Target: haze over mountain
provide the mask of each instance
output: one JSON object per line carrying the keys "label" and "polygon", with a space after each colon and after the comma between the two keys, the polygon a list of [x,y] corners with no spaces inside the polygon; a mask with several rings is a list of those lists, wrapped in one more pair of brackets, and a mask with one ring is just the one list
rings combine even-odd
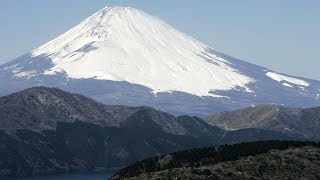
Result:
{"label": "haze over mountain", "polygon": [[53,40],[29,53],[0,66],[0,95],[4,95],[30,87],[41,85],[55,87],[85,95],[107,104],[142,105],[153,107],[176,114],[188,114],[204,116],[216,112],[249,106],[256,104],[268,104],[272,103],[297,107],[303,107],[316,106],[320,104],[320,81],[286,75],[230,57],[176,30],[166,23],[139,10],[128,7],[106,7],[85,20],[75,27]]}

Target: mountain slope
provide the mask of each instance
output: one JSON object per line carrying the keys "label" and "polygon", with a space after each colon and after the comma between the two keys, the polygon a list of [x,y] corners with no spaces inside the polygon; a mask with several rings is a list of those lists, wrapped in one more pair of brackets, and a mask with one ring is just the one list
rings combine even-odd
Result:
{"label": "mountain slope", "polygon": [[168,178],[183,179],[287,179],[285,178],[294,179],[304,178],[313,179],[318,179],[320,175],[319,169],[320,165],[320,159],[319,155],[320,149],[319,143],[280,141],[268,141],[264,142],[255,142],[207,148],[178,152],[167,155],[150,158],[134,164],[134,165],[124,168],[117,172],[111,179],[164,179]]}
{"label": "mountain slope", "polygon": [[138,106],[149,106],[179,115],[187,114],[204,116],[217,112],[259,104],[267,104],[271,103],[282,104],[292,107],[303,107],[320,105],[320,81],[296,77],[286,75],[230,57],[182,33],[160,20],[139,10],[128,7],[106,7],[86,19],[78,25],[55,39],[43,45],[31,52],[0,66],[0,95],[5,95],[31,87],[40,85],[54,87],[88,96],[106,104],[116,104]]}
{"label": "mountain slope", "polygon": [[[98,125],[103,127],[144,128],[151,128],[146,125],[141,125],[140,121],[148,122],[167,133],[178,135],[186,135],[187,131],[176,119],[174,116],[148,107],[139,107],[117,106],[104,105],[84,96],[76,94],[72,94],[55,88],[39,87],[34,87],[20,92],[11,94],[0,98],[0,118],[2,122],[0,129],[8,130],[25,129],[38,131],[55,129],[57,122],[65,122],[72,123],[76,121],[81,121]],[[204,122],[206,126],[210,126]]]}
{"label": "mountain slope", "polygon": [[0,141],[1,145],[0,150],[0,176],[24,176],[43,175],[67,173],[74,173],[105,172],[109,170],[117,169],[131,164],[139,160],[159,154],[170,153],[174,151],[196,147],[201,147],[210,142],[208,140],[200,139],[184,136],[178,136],[159,131],[135,128],[126,128],[104,127],[89,123],[78,121],[72,123],[58,122],[54,130],[45,130],[41,132],[37,132],[26,129],[21,129],[9,134],[4,130],[0,130]]}
{"label": "mountain slope", "polygon": [[[110,127],[119,127],[121,122],[137,110],[139,108],[135,108],[120,106],[107,106],[99,103],[89,98],[80,95],[68,93],[55,88],[37,87],[26,89],[26,90],[8,95],[9,96],[0,97],[0,118],[2,122],[1,129],[9,130],[22,129],[30,129],[39,131],[49,129],[55,129],[57,121],[66,122],[73,122],[77,120],[92,123],[103,126]],[[21,121],[22,118],[25,121]]]}
{"label": "mountain slope", "polygon": [[271,130],[281,132],[287,134],[296,135],[310,139],[320,140],[319,131],[320,133],[320,108],[310,108],[306,109],[290,108],[280,106],[272,105],[262,106],[253,107],[242,109],[235,111],[219,113],[208,117],[206,120],[207,123],[226,129],[235,129],[254,128]]}
{"label": "mountain slope", "polygon": [[[140,107],[118,106],[104,105],[84,96],[66,92],[56,88],[40,87],[35,87],[2,97],[0,97],[0,130],[4,130],[8,132],[15,132],[16,130],[23,129],[39,132],[46,130],[54,130],[59,122],[68,123],[73,123],[78,121],[93,124],[102,127],[129,128],[133,128],[160,131],[164,133],[175,135],[185,135],[195,137],[207,136],[217,139],[228,137],[226,134],[233,134],[221,129],[207,124],[204,120],[197,117],[184,116],[176,117],[167,113],[148,107]],[[274,134],[282,138],[282,135],[271,131],[262,131],[248,130],[258,134],[265,134],[262,136],[269,137],[268,135]],[[250,140],[255,137],[249,137]]]}
{"label": "mountain slope", "polygon": [[249,141],[278,139],[283,140],[299,138],[268,130],[248,129],[230,132],[210,125],[200,118],[187,116],[176,117],[167,113],[147,107],[107,106],[81,95],[69,93],[55,88],[35,87],[0,98],[0,175],[19,176],[26,176],[56,173],[104,171],[108,169],[116,169],[155,155],[170,153],[174,151],[220,144]]}

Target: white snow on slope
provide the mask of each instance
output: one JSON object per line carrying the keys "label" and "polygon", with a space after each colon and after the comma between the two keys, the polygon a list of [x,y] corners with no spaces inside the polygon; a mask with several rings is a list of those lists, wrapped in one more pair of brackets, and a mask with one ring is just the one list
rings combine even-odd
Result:
{"label": "white snow on slope", "polygon": [[15,72],[14,76],[17,77],[23,77],[29,79],[36,76],[37,75],[37,71],[33,70],[29,70],[31,71],[24,71],[18,72],[20,71]]}
{"label": "white snow on slope", "polygon": [[[273,72],[267,72],[266,75],[272,79],[279,82],[285,81],[290,83],[293,84],[303,86],[309,86],[309,83],[303,80],[287,76]],[[285,85],[289,83],[286,83],[282,85],[288,86],[287,85]]]}
{"label": "white snow on slope", "polygon": [[292,88],[293,86],[287,83],[283,83],[282,85]]}
{"label": "white snow on slope", "polygon": [[223,90],[230,90],[238,86],[243,88],[248,92],[252,92],[247,86],[247,84],[255,81],[232,68],[227,60],[223,59],[208,51],[210,47],[176,30],[162,21],[143,12],[129,7],[106,7],[85,20],[77,26],[68,31],[59,37],[40,47],[32,52],[33,56],[46,55],[52,59],[54,66],[46,71],[45,74],[53,75],[59,72],[64,72],[71,78],[81,79],[82,78],[92,78],[104,80],[125,81],[135,84],[139,84],[151,88],[155,93],[160,92],[181,91],[200,96],[214,96],[208,91]]}

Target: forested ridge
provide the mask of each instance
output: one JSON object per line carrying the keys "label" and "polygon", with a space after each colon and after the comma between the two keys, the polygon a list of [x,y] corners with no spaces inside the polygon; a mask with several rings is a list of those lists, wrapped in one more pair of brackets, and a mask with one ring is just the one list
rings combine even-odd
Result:
{"label": "forested ridge", "polygon": [[186,167],[197,167],[215,164],[222,162],[230,161],[234,161],[244,157],[253,156],[269,152],[271,150],[285,150],[291,148],[291,147],[296,148],[302,147],[309,146],[320,148],[320,143],[305,141],[306,142],[296,141],[280,141],[275,140],[271,141],[265,141],[249,142],[237,144],[228,144],[220,146],[211,147],[203,148],[199,148],[183,151],[173,153],[169,155],[157,156],[141,161],[136,163],[131,166],[124,168],[119,171],[114,175],[115,179],[120,177],[124,178],[137,176],[143,173],[147,173],[177,168]]}

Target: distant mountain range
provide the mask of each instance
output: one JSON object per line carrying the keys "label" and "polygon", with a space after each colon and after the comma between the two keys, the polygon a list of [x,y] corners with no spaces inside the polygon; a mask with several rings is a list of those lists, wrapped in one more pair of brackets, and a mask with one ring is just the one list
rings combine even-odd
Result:
{"label": "distant mountain range", "polygon": [[147,107],[108,106],[81,95],[69,93],[55,88],[35,87],[0,98],[0,175],[22,176],[72,172],[87,172],[104,171],[108,169],[116,169],[133,163],[140,160],[160,154],[166,154],[180,150],[222,144],[249,141],[279,139],[299,139],[299,137],[286,135],[282,133],[269,130],[253,129],[242,129],[234,131],[227,131],[208,124],[200,118],[188,116],[182,116],[176,117],[166,113]]}
{"label": "distant mountain range", "polygon": [[195,115],[203,117],[214,113],[262,104],[275,104],[293,107],[308,107],[320,105],[320,81],[291,76],[276,72],[269,69],[248,63],[226,55],[178,31],[169,25],[158,19],[139,10],[128,7],[106,7],[86,19],[81,23],[55,39],[26,54],[0,66],[0,95],[5,95],[35,86],[49,86],[84,95],[106,104],[115,105],[150,106],[177,115]]}
{"label": "distant mountain range", "polygon": [[137,179],[142,180],[171,179],[197,179],[201,180],[214,179],[224,180],[233,179],[320,179],[320,159],[319,155],[320,151],[320,143],[288,141],[267,141],[265,142],[258,142],[244,143],[232,145],[226,145],[218,147],[214,147],[177,152],[168,155],[158,156],[141,161],[120,170],[110,179],[114,180],[123,179],[133,180]]}

